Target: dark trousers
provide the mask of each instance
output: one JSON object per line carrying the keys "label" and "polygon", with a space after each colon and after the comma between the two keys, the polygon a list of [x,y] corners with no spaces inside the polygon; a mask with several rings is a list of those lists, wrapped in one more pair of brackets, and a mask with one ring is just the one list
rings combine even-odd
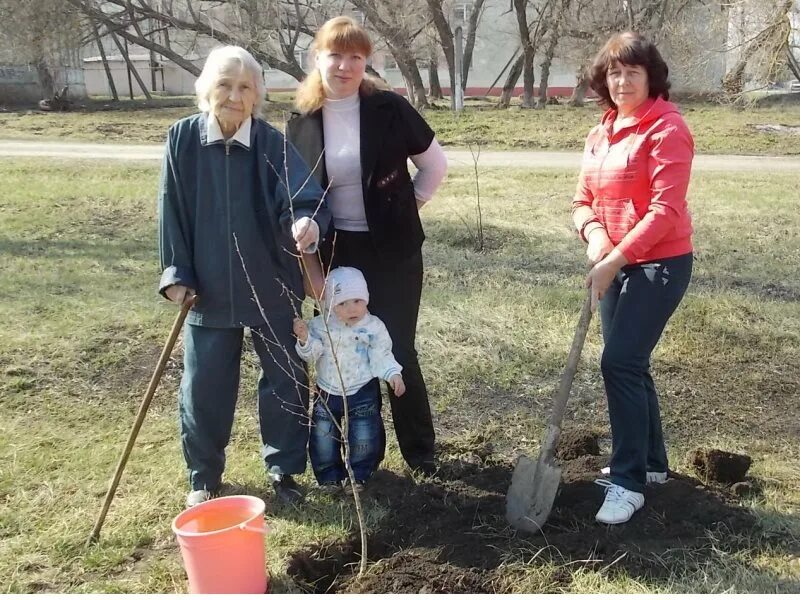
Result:
{"label": "dark trousers", "polygon": [[601,361],[601,369],[607,395],[612,436],[611,481],[629,490],[643,492],[646,481],[646,471],[667,472],[667,459],[662,430],[658,397],[650,371],[650,357],[669,319],[683,298],[691,278],[693,255],[687,254],[654,262],[625,267],[618,273],[600,304],[603,335],[605,344]]}
{"label": "dark trousers", "polygon": [[435,435],[426,387],[419,364],[415,343],[417,320],[421,296],[423,276],[423,267],[421,251],[405,260],[385,259],[378,255],[368,233],[337,231],[332,261],[332,267],[348,266],[360,269],[366,280],[370,294],[369,311],[383,321],[392,340],[394,356],[403,368],[402,375],[407,390],[400,400],[396,398],[390,388],[388,392],[396,435],[403,458],[412,469],[433,464]]}
{"label": "dark trousers", "polygon": [[[187,324],[184,329],[184,372],[179,395],[182,446],[192,489],[216,489],[220,484],[225,465],[225,450],[230,440],[239,385],[243,334],[243,328],[211,328]],[[262,444],[262,456],[269,474],[298,474],[304,472],[309,431],[307,419],[308,391],[304,365],[294,351],[295,341],[292,332],[292,314],[288,313],[280,318],[270,319],[270,327],[252,328],[252,338],[262,369],[258,384],[258,410]]]}
{"label": "dark trousers", "polygon": [[[357,482],[366,482],[376,470],[384,455],[385,445],[385,433],[381,416],[381,396],[379,380],[374,379],[352,394],[347,397],[348,431],[347,437],[350,450],[350,464]],[[316,479],[321,484],[339,483],[347,478],[341,443],[341,427],[344,414],[344,400],[341,396],[321,391],[314,405],[309,451],[309,455]]]}

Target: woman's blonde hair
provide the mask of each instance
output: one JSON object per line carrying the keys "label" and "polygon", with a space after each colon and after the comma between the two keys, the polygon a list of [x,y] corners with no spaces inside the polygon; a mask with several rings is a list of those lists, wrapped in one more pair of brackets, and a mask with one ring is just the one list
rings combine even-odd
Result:
{"label": "woman's blonde hair", "polygon": [[209,53],[201,73],[195,83],[195,88],[198,108],[205,113],[211,109],[209,99],[212,91],[219,81],[221,77],[237,75],[245,71],[251,75],[256,89],[256,100],[253,110],[253,116],[260,118],[265,101],[266,89],[264,81],[262,67],[254,57],[244,48],[229,45],[215,48]]}
{"label": "woman's blonde hair", "polygon": [[[323,50],[333,50],[343,52],[360,52],[367,58],[371,56],[373,48],[368,32],[352,18],[345,16],[340,16],[328,20],[318,31],[311,46],[314,54]],[[311,113],[322,107],[325,99],[325,93],[321,75],[319,69],[315,67],[297,88],[295,103],[296,107],[303,113]],[[365,74],[359,88],[360,94],[365,95],[371,94],[377,89],[389,89],[388,85],[381,80],[369,74]]]}

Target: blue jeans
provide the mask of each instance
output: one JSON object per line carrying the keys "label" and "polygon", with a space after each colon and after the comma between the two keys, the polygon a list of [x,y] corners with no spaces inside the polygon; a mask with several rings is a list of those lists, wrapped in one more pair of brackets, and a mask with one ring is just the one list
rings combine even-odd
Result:
{"label": "blue jeans", "polygon": [[650,371],[650,357],[669,319],[683,298],[691,278],[693,259],[692,253],[649,263],[627,266],[620,270],[600,303],[603,336],[605,344],[601,360],[601,369],[607,395],[612,436],[611,481],[629,490],[643,492],[646,481],[646,471],[667,472],[667,459],[662,430],[658,397]]}
{"label": "blue jeans", "polygon": [[[350,449],[350,463],[357,481],[364,482],[374,473],[382,459],[385,448],[385,432],[381,416],[381,398],[379,380],[375,378],[347,398],[349,427],[347,432]],[[319,484],[339,483],[348,477],[343,460],[343,452],[340,429],[344,412],[343,408],[344,404],[342,397],[321,391],[314,406],[309,447],[309,454],[314,473]]]}
{"label": "blue jeans", "polygon": [[[230,440],[238,394],[243,337],[243,328],[213,328],[187,324],[184,329],[184,372],[180,388],[179,405],[182,446],[192,490],[216,490],[221,482],[226,460],[226,448]],[[304,418],[307,408],[308,396],[305,371],[294,350],[295,340],[292,331],[292,312],[271,320],[272,327],[252,327],[252,340],[262,368],[258,384],[258,411],[263,457],[267,471],[271,474],[301,474],[306,466],[306,448],[309,432]],[[276,341],[286,352],[273,350]]]}

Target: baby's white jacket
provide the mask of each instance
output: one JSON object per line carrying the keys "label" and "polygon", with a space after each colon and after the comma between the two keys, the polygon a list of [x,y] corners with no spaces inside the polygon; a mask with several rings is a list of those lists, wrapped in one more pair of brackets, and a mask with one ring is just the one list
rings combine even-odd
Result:
{"label": "baby's white jacket", "polygon": [[341,370],[345,388],[344,395],[352,395],[375,377],[387,381],[393,376],[401,373],[402,368],[392,355],[392,342],[386,327],[379,318],[369,313],[355,325],[349,327],[337,318],[334,313],[330,311],[328,322],[331,338],[328,337],[322,315],[318,315],[308,322],[309,335],[305,345],[297,341],[296,350],[299,356],[307,362],[316,361],[317,387],[330,394],[342,396],[342,388],[337,372],[334,360],[334,349]]}

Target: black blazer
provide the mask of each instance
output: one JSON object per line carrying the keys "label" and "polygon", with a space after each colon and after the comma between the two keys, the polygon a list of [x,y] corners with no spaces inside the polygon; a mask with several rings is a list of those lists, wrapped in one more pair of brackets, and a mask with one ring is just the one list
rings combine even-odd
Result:
{"label": "black blazer", "polygon": [[[434,138],[434,133],[422,117],[402,96],[390,91],[376,91],[360,97],[360,146],[363,195],[368,226],[376,252],[388,258],[407,258],[419,251],[425,238],[417,209],[413,186],[407,165],[407,157],[425,152]],[[309,114],[293,113],[287,125],[286,136],[305,160],[323,189],[327,189],[328,181],[323,154],[324,138],[321,109]]]}

